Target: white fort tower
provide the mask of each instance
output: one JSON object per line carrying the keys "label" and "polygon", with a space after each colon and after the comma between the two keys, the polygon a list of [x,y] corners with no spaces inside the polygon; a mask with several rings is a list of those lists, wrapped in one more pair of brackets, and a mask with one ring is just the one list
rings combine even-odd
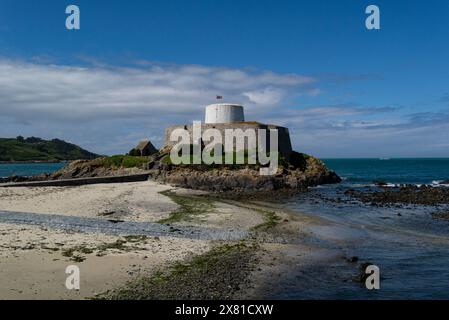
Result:
{"label": "white fort tower", "polygon": [[[245,121],[244,112],[244,107],[239,104],[222,103],[220,104],[213,104],[206,106],[205,115],[205,122],[201,124],[201,128],[202,132],[208,129],[215,129],[221,132],[222,137],[226,137],[226,129],[240,130],[239,135],[243,138],[245,138],[245,132],[249,129],[254,130],[265,129],[267,134],[266,140],[269,145],[270,139],[269,131],[272,129],[278,130],[278,151],[288,160],[292,151],[290,137],[288,129],[284,127],[269,124],[265,124],[254,121]],[[165,134],[165,146],[168,147],[173,146],[176,142],[170,139],[172,132],[177,129],[186,130],[189,132],[190,137],[193,137],[193,124],[185,124],[183,125],[175,125],[167,128]]]}
{"label": "white fort tower", "polygon": [[238,122],[244,122],[244,113],[242,105],[234,104],[223,103],[221,104],[213,104],[206,106],[205,113],[205,123],[208,124],[233,123]]}

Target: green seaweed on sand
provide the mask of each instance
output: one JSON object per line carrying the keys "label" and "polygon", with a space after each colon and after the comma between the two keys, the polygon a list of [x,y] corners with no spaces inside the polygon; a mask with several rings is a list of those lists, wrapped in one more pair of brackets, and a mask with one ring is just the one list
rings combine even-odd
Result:
{"label": "green seaweed on sand", "polygon": [[122,237],[128,242],[134,243],[139,242],[144,242],[149,238],[145,235],[127,235]]}
{"label": "green seaweed on sand", "polygon": [[70,258],[70,260],[78,262],[82,262],[86,258],[82,255],[87,255],[96,252],[96,256],[104,256],[108,250],[118,250],[124,252],[129,252],[135,250],[143,250],[143,248],[136,246],[136,244],[141,243],[146,243],[148,237],[144,235],[128,235],[116,240],[117,241],[103,243],[95,247],[91,247],[80,245],[62,249],[62,256]]}
{"label": "green seaweed on sand", "polygon": [[263,214],[264,222],[252,228],[252,230],[256,230],[254,231],[261,230],[266,231],[274,227],[278,224],[281,219],[274,211],[272,211],[261,209],[255,209]]}
{"label": "green seaweed on sand", "polygon": [[205,197],[179,195],[169,190],[167,191],[159,192],[163,195],[167,196],[179,206],[178,209],[170,213],[169,217],[164,219],[159,220],[158,223],[170,223],[184,221],[188,221],[192,220],[196,216],[204,215],[209,212],[215,208],[214,201],[211,200]]}
{"label": "green seaweed on sand", "polygon": [[66,257],[70,258],[71,261],[77,262],[81,262],[85,260],[85,257],[79,254],[77,254],[78,248],[68,248],[70,249],[66,249],[62,250],[62,255]]}
{"label": "green seaweed on sand", "polygon": [[236,244],[228,244],[217,246],[210,251],[186,261],[175,263],[167,268],[155,272],[148,276],[140,276],[132,280],[122,287],[108,291],[93,298],[94,299],[128,300],[157,299],[229,299],[245,285],[256,261],[256,244],[249,245],[242,242]]}

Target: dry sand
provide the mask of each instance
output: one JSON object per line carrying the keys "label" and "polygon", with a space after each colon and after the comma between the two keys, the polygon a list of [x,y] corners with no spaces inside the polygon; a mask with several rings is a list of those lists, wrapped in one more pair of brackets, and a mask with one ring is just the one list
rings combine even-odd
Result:
{"label": "dry sand", "polygon": [[[99,234],[70,233],[54,230],[47,230],[33,226],[19,226],[7,224],[0,224],[0,299],[75,299],[88,298],[124,283],[141,272],[148,272],[172,262],[205,252],[210,249],[210,242],[204,241],[164,237],[158,238],[149,237],[145,239],[129,241],[122,237]],[[66,277],[65,270],[68,265],[77,265],[80,269],[80,291],[68,290],[65,286]],[[113,248],[117,240],[126,241],[121,249]],[[73,261],[74,257],[81,257],[85,261]],[[71,257],[63,255],[75,249]]]}
{"label": "dry sand", "polygon": [[158,193],[171,188],[151,181],[143,182],[87,185],[76,187],[34,187],[0,188],[0,210],[24,212],[69,215],[81,217],[97,217],[103,215],[116,215],[127,221],[144,221],[151,222],[167,217],[170,212],[176,209],[177,205],[167,197]]}

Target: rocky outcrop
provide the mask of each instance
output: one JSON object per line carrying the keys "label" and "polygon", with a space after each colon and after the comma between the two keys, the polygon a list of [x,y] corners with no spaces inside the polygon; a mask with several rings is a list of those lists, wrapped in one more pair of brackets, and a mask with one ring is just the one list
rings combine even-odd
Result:
{"label": "rocky outcrop", "polygon": [[140,167],[133,167],[129,168],[105,165],[105,157],[92,160],[77,160],[70,162],[61,169],[51,174],[47,173],[27,177],[21,176],[13,176],[5,178],[0,178],[0,183],[23,182],[43,181],[54,180],[61,180],[82,178],[120,176],[140,174],[147,171]]}
{"label": "rocky outcrop", "polygon": [[445,220],[448,221],[449,219],[449,211],[444,211],[442,212],[438,212],[432,213],[432,217],[435,219]]}
{"label": "rocky outcrop", "polygon": [[71,162],[67,165],[61,169],[50,175],[50,180],[93,177],[121,176],[141,173],[145,171],[141,168],[134,167],[132,168],[117,167],[111,166],[105,166],[103,158],[100,158],[95,160],[89,161],[83,160],[79,160]]}
{"label": "rocky outcrop", "polygon": [[444,204],[449,204],[449,188],[441,187],[434,187],[426,185],[421,186],[409,185],[403,185],[403,186],[391,188],[385,188],[382,190],[358,190],[350,189],[345,191],[345,195],[350,196],[364,202],[378,205],[399,204],[435,205]]}
{"label": "rocky outcrop", "polygon": [[309,156],[305,161],[303,168],[291,166],[284,166],[280,167],[277,174],[272,176],[264,176],[260,175],[258,168],[249,166],[237,167],[228,166],[212,167],[200,165],[175,165],[167,164],[162,161],[155,160],[149,164],[150,173],[150,177],[158,181],[180,187],[194,189],[218,192],[270,191],[286,189],[295,190],[303,190],[308,187],[322,184],[337,183],[341,181],[340,177],[334,172],[329,170],[320,160]]}
{"label": "rocky outcrop", "polygon": [[[13,183],[29,181],[31,177],[27,177],[14,175],[13,176],[2,178],[0,178],[0,183],[8,183],[15,182]],[[36,180],[33,181],[39,181],[42,179],[46,179],[44,178],[48,175],[44,174],[46,175],[40,175],[39,174],[39,179],[36,175]],[[40,178],[41,176],[43,177],[41,178]]]}
{"label": "rocky outcrop", "polygon": [[280,164],[277,174],[270,176],[262,176],[259,171],[259,167],[254,165],[216,165],[212,166],[204,165],[172,165],[168,160],[168,150],[163,150],[147,160],[147,164],[142,167],[134,167],[128,168],[121,166],[113,166],[105,165],[105,157],[93,160],[79,160],[71,162],[61,169],[53,173],[30,177],[10,177],[6,182],[42,181],[49,180],[62,180],[80,178],[117,176],[132,175],[142,173],[149,173],[150,179],[175,186],[186,188],[216,192],[250,193],[283,190],[303,191],[308,187],[322,184],[337,183],[341,181],[340,177],[334,172],[329,170],[319,159],[294,152],[291,161]]}

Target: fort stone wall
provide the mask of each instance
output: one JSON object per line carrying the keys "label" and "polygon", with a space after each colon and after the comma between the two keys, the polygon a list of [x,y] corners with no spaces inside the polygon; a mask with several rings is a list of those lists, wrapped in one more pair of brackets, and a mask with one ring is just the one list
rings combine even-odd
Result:
{"label": "fort stone wall", "polygon": [[[270,129],[277,129],[278,133],[278,150],[281,155],[288,160],[292,152],[292,147],[288,128],[274,125],[263,124],[255,122],[236,122],[234,123],[223,123],[209,124],[201,123],[201,130],[203,134],[206,129],[215,129],[219,130],[222,136],[224,145],[225,139],[225,129],[241,129],[243,132],[243,136],[241,132],[239,137],[237,134],[237,139],[245,138],[244,132],[248,129],[256,129],[256,136],[258,129],[266,129],[266,150],[270,150]],[[176,125],[167,128],[165,132],[165,147],[172,146],[178,142],[176,141],[170,141],[170,137],[172,132],[177,129],[183,129],[188,131],[191,139],[190,143],[193,143],[193,125]],[[240,151],[242,150],[236,150],[236,144],[234,139],[234,151]],[[210,144],[207,141],[206,144]]]}

